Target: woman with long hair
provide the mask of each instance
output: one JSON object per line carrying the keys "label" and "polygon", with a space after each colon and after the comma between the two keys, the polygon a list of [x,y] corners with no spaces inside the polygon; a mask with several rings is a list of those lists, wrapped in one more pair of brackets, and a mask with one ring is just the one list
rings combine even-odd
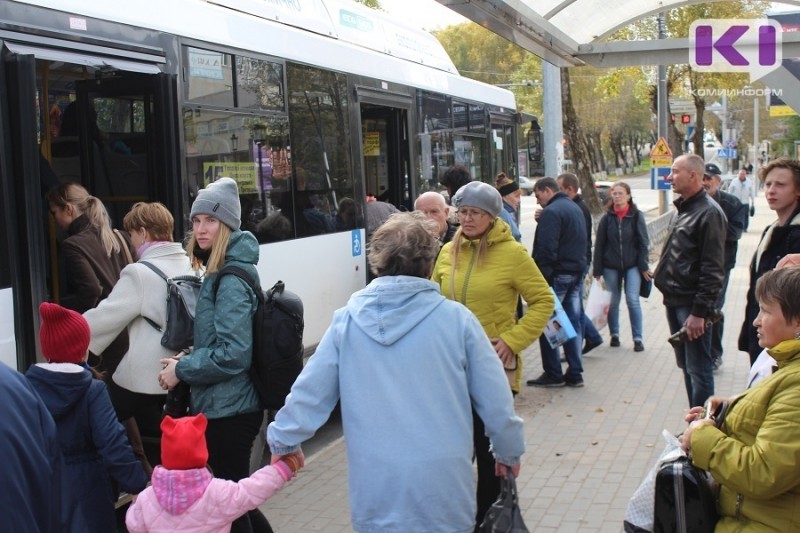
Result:
{"label": "woman with long hair", "polygon": [[747,295],[747,304],[744,321],[739,338],[739,349],[749,353],[752,366],[761,351],[753,322],[758,314],[759,308],[755,293],[755,288],[759,278],[765,273],[775,268],[779,260],[787,254],[800,252],[800,161],[786,158],[778,158],[761,168],[760,177],[764,184],[764,192],[770,209],[776,212],[777,219],[765,229],[750,265],[750,285]]}
{"label": "woman with long hair", "polygon": [[645,218],[632,200],[630,187],[625,182],[616,182],[610,190],[611,205],[601,219],[597,227],[593,264],[593,276],[597,279],[603,279],[612,295],[608,316],[612,347],[620,346],[619,336],[620,332],[619,311],[623,284],[634,344],[634,351],[644,351],[643,338],[643,318],[640,300],[640,290],[642,279],[649,280],[653,278],[648,265],[649,241]]}
{"label": "woman with long hair", "polygon": [[[461,225],[451,242],[444,245],[438,257],[431,279],[438,284],[443,295],[464,305],[476,316],[507,371],[512,391],[516,393],[520,389],[522,365],[521,352],[541,335],[554,307],[554,298],[544,278],[525,247],[513,239],[510,229],[499,217],[502,206],[501,194],[493,187],[483,182],[471,182],[459,189],[452,198]],[[486,511],[498,496],[500,487],[499,479],[495,476],[494,463],[482,420],[474,413],[474,430],[475,450],[478,466],[477,513],[476,522],[480,524]],[[517,321],[517,301],[520,296],[528,303],[528,311]]]}
{"label": "woman with long hair", "polygon": [[[191,415],[203,413],[208,420],[206,435],[210,465],[216,477],[236,481],[248,477],[251,448],[263,420],[263,409],[248,372],[252,361],[253,337],[253,319],[258,303],[256,294],[244,280],[234,275],[223,276],[214,292],[215,281],[224,265],[231,265],[245,270],[256,283],[261,285],[256,267],[259,256],[259,246],[254,234],[241,230],[241,206],[236,181],[226,177],[215,181],[199,192],[191,208],[192,231],[188,239],[187,252],[196,271],[204,270],[204,279],[198,297],[195,314],[193,350],[188,354],[162,359],[163,369],[158,378],[163,389],[173,389],[181,380],[191,387]],[[265,517],[256,509],[234,522],[232,532],[272,532]]]}
{"label": "woman with long hair", "polygon": [[[118,416],[122,421],[133,417],[142,433],[151,437],[160,437],[160,425],[165,394],[158,383],[158,375],[161,369],[160,359],[170,357],[175,353],[161,346],[162,332],[166,325],[165,282],[151,267],[157,268],[167,277],[184,276],[191,272],[190,262],[180,243],[173,242],[174,218],[164,204],[139,202],[134,205],[124,218],[123,225],[136,249],[138,261],[123,268],[119,280],[107,298],[96,307],[83,314],[91,329],[90,350],[95,353],[103,351],[123,330],[129,333],[129,347],[109,382],[109,393]],[[149,464],[158,464],[160,456],[159,446],[145,447]]]}

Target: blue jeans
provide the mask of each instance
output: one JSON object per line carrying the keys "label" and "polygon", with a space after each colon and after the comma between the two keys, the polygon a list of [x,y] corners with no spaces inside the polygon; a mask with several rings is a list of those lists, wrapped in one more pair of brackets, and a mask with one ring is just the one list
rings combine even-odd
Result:
{"label": "blue jeans", "polygon": [[634,341],[643,341],[643,318],[639,295],[641,283],[641,274],[635,266],[624,271],[607,268],[603,268],[603,277],[608,289],[612,293],[608,316],[610,335],[619,337],[620,326],[619,315],[622,287],[624,281],[625,296],[631,324],[632,336]]}
{"label": "blue jeans", "polygon": [[[714,385],[713,366],[711,354],[711,328],[706,328],[705,332],[701,337],[690,342],[685,342],[674,349],[676,357],[677,366],[683,370],[686,389],[690,407],[702,406],[707,399],[714,394]],[[680,330],[691,311],[691,306],[683,307],[666,307],[667,318],[672,335]]]}
{"label": "blue jeans", "polygon": [[556,274],[552,286],[577,334],[576,338],[564,344],[563,347],[568,366],[566,374],[563,373],[558,350],[552,348],[543,334],[539,340],[543,370],[550,377],[557,380],[565,379],[569,381],[578,381],[582,379],[582,355],[583,333],[582,323],[583,307],[582,298],[583,276],[570,274]]}

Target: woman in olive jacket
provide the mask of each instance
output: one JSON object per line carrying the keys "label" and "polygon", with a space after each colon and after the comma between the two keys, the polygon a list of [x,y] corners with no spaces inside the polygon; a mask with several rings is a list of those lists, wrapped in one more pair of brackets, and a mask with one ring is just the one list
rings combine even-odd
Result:
{"label": "woman in olive jacket", "polygon": [[608,316],[608,321],[612,346],[619,346],[619,311],[622,288],[624,282],[626,302],[630,319],[635,351],[643,351],[643,319],[640,301],[640,289],[643,278],[650,280],[653,274],[649,271],[648,262],[649,241],[645,218],[632,201],[630,188],[625,182],[617,182],[610,189],[612,204],[600,220],[596,235],[593,265],[593,276],[597,279],[603,278],[612,295]]}
{"label": "woman in olive jacket", "polygon": [[[777,363],[778,370],[738,396],[727,400],[730,406],[721,422],[702,418],[702,407],[693,407],[685,419],[691,423],[681,437],[682,446],[696,466],[708,471],[720,485],[718,500],[719,520],[715,529],[716,533],[800,531],[800,423],[800,282],[800,267],[790,267],[765,273],[758,282],[755,292],[761,310],[755,321],[760,344]],[[712,396],[709,408],[715,412],[723,400]]]}
{"label": "woman in olive jacket", "polygon": [[[539,269],[523,245],[515,241],[507,224],[498,216],[502,208],[502,195],[493,187],[483,182],[471,182],[457,191],[452,200],[461,224],[452,241],[444,245],[437,259],[431,279],[439,285],[443,295],[464,305],[475,314],[507,370],[513,393],[520,390],[522,366],[521,352],[540,336],[554,308],[553,295]],[[497,497],[500,489],[499,478],[495,477],[494,463],[482,420],[474,414],[474,428],[475,450],[478,466],[477,524],[481,522],[486,511]],[[519,321],[516,316],[517,302],[520,294],[528,305],[528,310]]]}
{"label": "woman in olive jacket", "polygon": [[[253,233],[240,230],[241,208],[236,181],[229,178],[220,178],[198,193],[191,210],[192,232],[186,250],[197,270],[205,266],[205,275],[197,301],[194,326],[194,347],[190,354],[161,360],[164,368],[158,376],[163,389],[172,389],[181,381],[189,384],[191,392],[191,411],[193,415],[203,413],[208,420],[206,435],[209,454],[208,462],[216,477],[238,482],[249,475],[251,449],[263,419],[263,410],[249,374],[252,361],[253,337],[253,319],[258,303],[256,294],[244,280],[234,275],[223,275],[214,294],[215,281],[223,265],[231,265],[244,269],[259,286],[260,282],[255,266],[259,258],[259,245]],[[256,508],[234,522],[231,532],[271,531],[265,518]]]}

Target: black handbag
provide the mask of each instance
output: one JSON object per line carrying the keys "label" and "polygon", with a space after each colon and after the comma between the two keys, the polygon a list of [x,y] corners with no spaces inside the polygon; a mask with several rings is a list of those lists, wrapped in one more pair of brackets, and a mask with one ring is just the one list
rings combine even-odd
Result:
{"label": "black handbag", "polygon": [[483,521],[478,528],[478,533],[528,533],[529,531],[524,523],[518,503],[518,498],[515,478],[509,467],[506,477],[501,480],[501,490],[500,495],[486,513]]}
{"label": "black handbag", "polygon": [[639,293],[640,297],[645,298],[649,298],[652,290],[653,284],[652,278],[649,280],[645,279],[644,275],[640,274],[641,278],[640,290]]}

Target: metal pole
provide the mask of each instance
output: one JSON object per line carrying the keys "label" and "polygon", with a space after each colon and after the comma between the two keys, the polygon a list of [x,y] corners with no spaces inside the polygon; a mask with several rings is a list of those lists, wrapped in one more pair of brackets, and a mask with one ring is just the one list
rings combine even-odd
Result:
{"label": "metal pole", "polygon": [[[658,122],[658,137],[668,140],[668,102],[666,66],[662,64],[658,65],[658,96],[657,100]],[[663,214],[667,212],[667,207],[669,203],[668,194],[668,190],[659,190],[659,214]],[[660,12],[657,19],[658,29],[658,39],[666,39],[666,33],[664,13]]]}
{"label": "metal pole", "polygon": [[[722,98],[722,147],[726,150],[728,147],[729,134],[728,131],[728,116],[727,95],[723,93]],[[728,171],[728,162],[727,158],[723,158],[724,165],[723,171],[726,172]]]}
{"label": "metal pole", "polygon": [[559,162],[559,151],[563,159],[563,128],[560,68],[542,60],[543,115],[543,147],[545,170],[545,176],[555,177],[562,171]]}
{"label": "metal pole", "polygon": [[753,149],[753,160],[748,163],[753,165],[754,171],[753,175],[757,174],[758,170],[754,164],[758,160],[759,144],[759,101],[758,96],[754,96],[754,126]]}

